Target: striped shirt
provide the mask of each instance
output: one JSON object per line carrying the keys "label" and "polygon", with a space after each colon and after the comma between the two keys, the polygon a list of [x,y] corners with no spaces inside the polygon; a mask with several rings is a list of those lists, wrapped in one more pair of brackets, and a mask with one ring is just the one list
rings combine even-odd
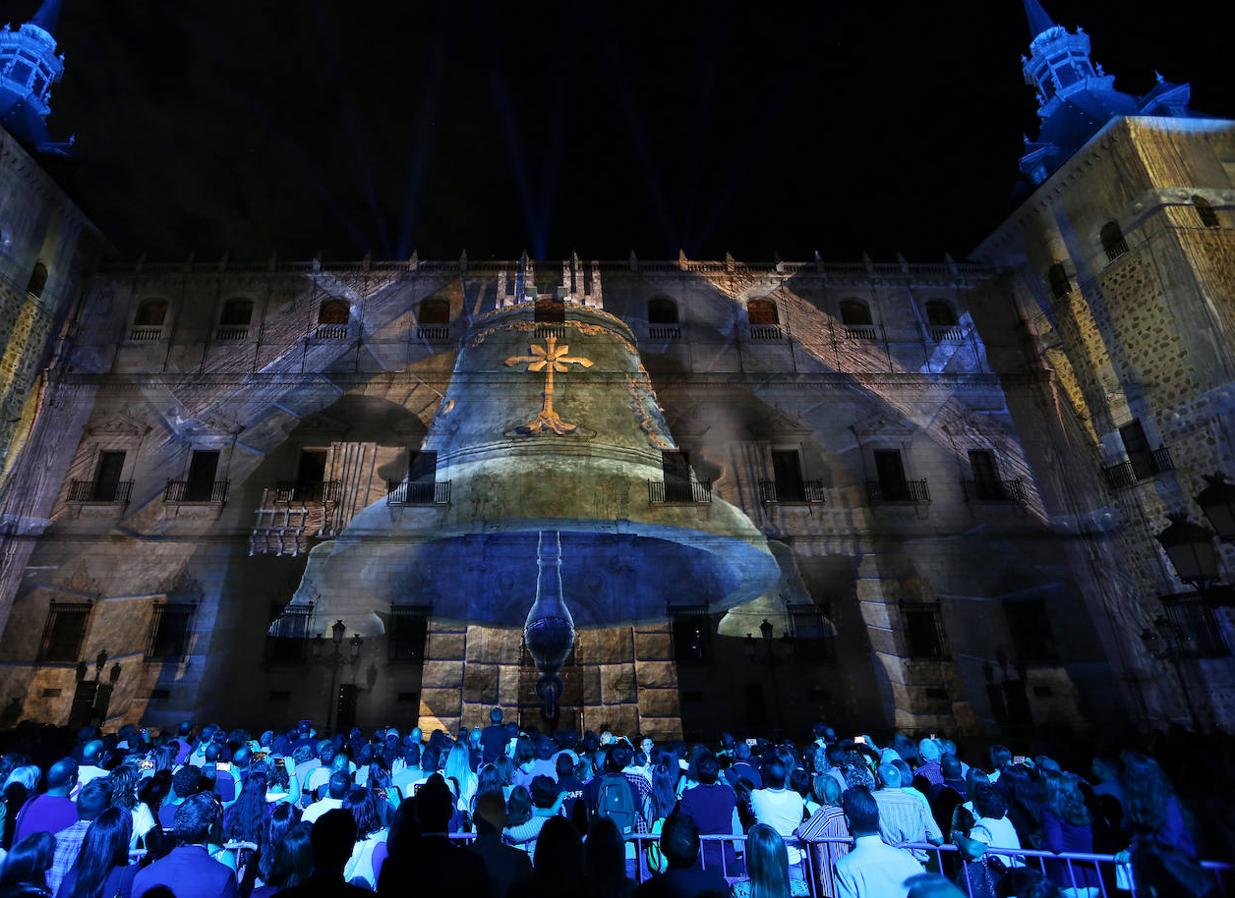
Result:
{"label": "striped shirt", "polygon": [[[930,813],[917,798],[898,789],[884,788],[873,793],[879,809],[879,823],[881,836],[888,845],[897,846],[906,842],[929,842],[936,845],[944,843],[942,832]],[[928,855],[922,849],[909,852],[920,862],[926,862]]]}
{"label": "striped shirt", "polygon": [[798,827],[794,834],[810,851],[818,879],[819,895],[831,898],[837,894],[834,878],[834,863],[850,851],[850,843],[828,842],[819,841],[825,839],[851,839],[842,808],[823,805],[805,822]]}

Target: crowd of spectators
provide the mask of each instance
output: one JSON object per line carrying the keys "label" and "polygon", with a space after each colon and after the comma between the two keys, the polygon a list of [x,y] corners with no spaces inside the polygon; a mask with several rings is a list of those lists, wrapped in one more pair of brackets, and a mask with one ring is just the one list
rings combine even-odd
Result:
{"label": "crowd of spectators", "polygon": [[[994,744],[971,756],[947,738],[894,735],[881,748],[869,735],[843,739],[823,723],[799,742],[723,736],[717,744],[657,743],[647,737],[522,731],[494,709],[488,726],[452,734],[388,728],[324,736],[308,720],[287,731],[258,734],[188,724],[166,733],[126,726],[107,736],[92,728],[78,733],[26,723],[3,735],[0,816],[0,898],[246,898],[437,894],[507,898],[695,896],[877,898],[972,895],[976,898],[1116,895],[1131,888],[1161,897],[1207,895],[1215,884],[1197,856],[1230,857],[1235,818],[1230,799],[1230,750],[1189,756],[1209,762],[1203,773],[1179,763],[1182,736],[1160,745],[1159,757],[1186,782],[1208,785],[1186,795],[1175,790],[1161,763],[1143,750],[1082,754],[1078,742],[1028,757]],[[1116,863],[1028,858],[1035,851],[1115,855]]]}

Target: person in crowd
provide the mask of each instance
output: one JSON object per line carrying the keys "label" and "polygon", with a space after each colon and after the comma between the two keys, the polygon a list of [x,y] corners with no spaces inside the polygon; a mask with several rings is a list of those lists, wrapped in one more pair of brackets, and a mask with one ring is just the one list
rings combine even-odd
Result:
{"label": "person in crowd", "polygon": [[[893,846],[908,842],[928,842],[933,845],[942,845],[943,834],[929,810],[918,798],[901,791],[901,772],[892,764],[882,764],[877,770],[882,787],[872,795],[878,804],[881,833],[886,843]],[[912,854],[917,861],[925,863],[927,856],[923,850],[912,850]]]}
{"label": "person in crowd", "polygon": [[222,834],[224,842],[253,844],[261,848],[269,829],[270,807],[266,800],[267,784],[267,773],[264,765],[254,765],[244,783],[236,802],[224,812]]}
{"label": "person in crowd", "polygon": [[725,777],[731,786],[736,788],[739,781],[743,779],[747,780],[751,789],[758,789],[763,787],[762,778],[757,768],[751,763],[752,755],[751,746],[744,742],[737,742],[733,749],[733,763],[725,772]]}
{"label": "person in crowd", "polygon": [[584,783],[576,774],[576,762],[569,753],[563,752],[558,755],[555,762],[556,778],[563,800],[563,812],[569,819],[572,815],[575,802],[583,798],[584,788]]}
{"label": "person in crowd", "polygon": [[4,812],[3,817],[5,822],[3,842],[3,847],[6,851],[14,844],[15,824],[21,810],[37,789],[43,773],[39,767],[28,763],[28,759],[14,759],[14,765],[4,780],[3,795]]}
{"label": "person in crowd", "polygon": [[78,819],[76,805],[69,796],[77,784],[78,764],[71,758],[65,758],[52,765],[48,770],[46,778],[46,792],[29,798],[22,806],[16,818],[13,839],[17,842],[36,832],[55,833],[73,824]]}
{"label": "person in crowd", "polygon": [[507,824],[507,813],[499,787],[498,791],[485,791],[476,797],[473,815],[476,837],[467,849],[479,857],[485,866],[489,884],[489,894],[494,898],[507,898],[514,886],[532,874],[532,865],[527,852],[502,843],[501,835]]}
{"label": "person in crowd", "polygon": [[482,895],[487,893],[488,875],[483,861],[449,839],[448,828],[455,809],[453,795],[439,777],[428,781],[412,801],[420,835],[412,845],[393,850],[382,865],[378,880],[377,894],[402,897],[411,893],[414,887],[417,894],[442,895],[449,893],[464,895]]}
{"label": "person in crowd", "polygon": [[830,896],[835,894],[833,871],[836,861],[849,852],[850,835],[842,805],[842,789],[835,778],[825,773],[815,775],[815,793],[821,807],[794,831],[794,836],[804,844],[809,846],[813,856],[813,868],[816,873],[820,895]]}
{"label": "person in crowd", "polygon": [[659,841],[661,853],[666,860],[667,868],[665,872],[654,876],[642,884],[635,892],[636,898],[696,898],[710,894],[728,895],[730,890],[726,881],[717,868],[704,868],[698,865],[701,843],[698,827],[690,817],[681,813],[674,813],[666,820]]}
{"label": "person in crowd", "polygon": [[201,773],[198,767],[190,765],[186,765],[173,773],[170,793],[162,802],[158,815],[159,824],[166,829],[173,828],[177,806],[190,797],[202,791],[205,787]]}
{"label": "person in crowd", "polygon": [[105,779],[109,788],[111,805],[126,810],[132,818],[131,847],[135,849],[144,845],[147,834],[158,825],[153,813],[139,795],[138,788],[142,780],[140,772],[135,766],[125,763],[112,770]]}
{"label": "person in crowd", "polygon": [[267,842],[262,853],[260,876],[264,883],[252,891],[251,898],[270,898],[281,891],[298,886],[308,881],[314,871],[314,864],[311,843],[312,825],[297,822],[288,828],[277,841],[273,840]]}
{"label": "person in crowd", "polygon": [[507,731],[503,723],[503,713],[501,708],[494,707],[490,712],[490,723],[481,733],[481,744],[483,755],[483,762],[492,763],[504,754],[508,740]]}
{"label": "person in crowd", "polygon": [[977,787],[974,794],[975,822],[969,834],[970,838],[987,846],[1011,851],[989,852],[998,856],[1009,867],[1022,866],[1025,860],[1016,851],[1022,847],[1018,832],[1008,814],[1008,806],[1000,789],[994,784],[984,784]]}
{"label": "person in crowd", "polygon": [[[743,832],[741,821],[737,809],[738,800],[735,790],[720,779],[720,765],[716,757],[709,753],[700,757],[695,764],[698,784],[683,791],[678,810],[688,815],[695,821],[702,835],[737,835]],[[722,851],[726,857],[725,868],[736,869],[736,855],[732,844],[718,845],[712,840],[704,845],[704,861],[709,866],[721,866]]]}
{"label": "person in crowd", "polygon": [[[778,760],[765,766],[763,773],[764,788],[753,790],[751,794],[752,810],[757,821],[770,826],[783,838],[792,838],[794,832],[804,821],[804,801],[799,794],[786,788],[787,774],[785,764]],[[788,850],[789,863],[796,879],[802,879],[800,850],[795,847]]]}
{"label": "person in crowd", "polygon": [[213,835],[222,826],[222,810],[216,798],[208,793],[199,793],[186,799],[177,806],[174,824],[175,835],[179,844],[166,855],[138,872],[133,885],[133,898],[140,898],[155,887],[166,887],[178,898],[234,898],[237,890],[236,876],[230,868],[211,857],[208,847]]}
{"label": "person in crowd", "polygon": [[591,816],[607,816],[613,819],[626,836],[632,833],[646,834],[650,832],[654,810],[652,804],[651,785],[641,775],[625,772],[633,754],[630,745],[624,741],[612,743],[605,756],[605,773],[592,779],[585,787],[585,798]]}
{"label": "person in crowd", "polygon": [[[1092,819],[1076,778],[1070,774],[1042,771],[1040,775],[1044,794],[1043,830],[1044,840],[1043,847],[1054,852],[1094,853]],[[1095,864],[1077,861],[1070,864],[1060,861],[1048,861],[1046,869],[1050,879],[1062,888],[1096,888],[1100,885],[1098,871]]]}
{"label": "person in crowd", "polygon": [[469,751],[463,743],[456,743],[449,751],[443,773],[449,784],[453,782],[459,810],[465,811],[469,809],[477,787],[477,776],[471,769]]}
{"label": "person in crowd", "polygon": [[313,823],[323,814],[333,810],[341,809],[343,802],[351,787],[352,783],[350,776],[344,771],[336,770],[329,778],[328,793],[325,797],[309,805],[305,810],[302,816],[302,820],[307,823]]}
{"label": "person in crowd", "polygon": [[351,813],[357,825],[357,835],[352,855],[345,867],[344,876],[347,881],[371,889],[376,887],[377,877],[373,868],[373,858],[376,847],[387,840],[388,830],[383,826],[377,807],[377,793],[361,787],[353,787],[344,799],[343,808]]}
{"label": "person in crowd", "polygon": [[401,757],[402,763],[398,769],[392,772],[392,784],[404,799],[411,797],[411,790],[412,784],[422,780],[424,775],[420,766],[421,756],[421,748],[419,744],[414,743],[404,746]]}
{"label": "person in crowd", "polygon": [[836,898],[904,898],[908,893],[906,882],[910,877],[924,872],[922,865],[908,853],[887,844],[881,835],[880,806],[866,786],[855,786],[844,793],[842,805],[848,827],[854,838],[854,845],[851,851],[835,862],[834,881]]}
{"label": "person in crowd", "polygon": [[259,841],[259,851],[255,882],[270,883],[272,866],[279,851],[279,845],[293,827],[300,823],[302,812],[292,804],[280,803],[272,807],[268,826],[264,835]]}
{"label": "person in crowd", "polygon": [[584,890],[582,846],[579,834],[564,817],[555,817],[548,820],[541,832],[534,855],[532,875],[512,887],[510,894],[514,898],[577,898]]}
{"label": "person in crowd", "polygon": [[632,898],[638,884],[626,875],[625,841],[614,822],[606,818],[598,818],[591,823],[584,846],[584,877],[588,887],[586,893],[589,898]]}
{"label": "person in crowd", "polygon": [[344,878],[344,867],[350,857],[356,838],[356,826],[351,812],[339,808],[326,811],[308,828],[313,867],[311,875],[303,881],[275,893],[276,898],[372,898],[372,891],[347,883]]}
{"label": "person in crowd", "polygon": [[49,898],[54,894],[46,880],[53,860],[55,845],[55,837],[47,832],[36,832],[13,844],[0,866],[0,898]]}
{"label": "person in crowd", "polygon": [[308,803],[318,797],[318,793],[327,786],[330,777],[334,771],[333,764],[336,757],[336,749],[334,743],[329,740],[322,740],[317,747],[317,764],[308,771],[306,778],[302,780],[302,803]]}
{"label": "person in crowd", "polygon": [[64,878],[76,860],[90,825],[110,804],[110,790],[105,781],[97,777],[80,789],[76,800],[77,822],[55,833],[55,846],[52,866],[48,873],[48,886],[53,894],[57,892]]}
{"label": "person in crowd", "polygon": [[1169,898],[1207,894],[1212,888],[1213,882],[1197,861],[1195,839],[1189,818],[1162,769],[1154,759],[1138,752],[1125,752],[1121,757],[1120,785],[1123,793],[1125,827],[1130,835],[1129,848],[1119,855],[1120,859],[1130,861],[1133,879],[1139,892]]}
{"label": "person in crowd", "polygon": [[90,824],[78,854],[56,893],[57,898],[130,898],[134,879],[138,871],[138,864],[129,864],[129,851],[133,828],[132,813],[117,805],[105,810]]}
{"label": "person in crowd", "polygon": [[756,824],[747,834],[745,846],[745,859],[748,878],[735,883],[733,889],[734,898],[789,898],[793,896],[810,896],[810,888],[803,879],[790,879],[787,849],[783,838],[771,827],[764,824]]}
{"label": "person in crowd", "polygon": [[943,788],[949,788],[956,792],[963,802],[967,797],[967,786],[961,762],[954,754],[943,754],[940,760],[940,766],[942,777],[942,782],[933,785],[927,797],[932,800]]}
{"label": "person in crowd", "polygon": [[101,766],[105,750],[105,743],[101,740],[95,739],[85,743],[81,750],[81,763],[77,771],[77,783],[82,786],[94,779],[106,776],[108,771]]}
{"label": "person in crowd", "polygon": [[923,873],[909,878],[905,884],[908,888],[908,898],[966,898],[965,894],[956,886],[943,877],[932,873]]}
{"label": "person in crowd", "polygon": [[516,786],[508,803],[508,823],[503,835],[506,841],[534,854],[537,838],[549,818],[558,815],[562,801],[556,783],[546,777],[536,777],[530,790],[520,786]]}
{"label": "person in crowd", "polygon": [[921,740],[918,744],[918,755],[920,762],[913,775],[922,777],[933,786],[943,782],[943,775],[941,763],[942,753],[938,743],[934,738],[930,737]]}

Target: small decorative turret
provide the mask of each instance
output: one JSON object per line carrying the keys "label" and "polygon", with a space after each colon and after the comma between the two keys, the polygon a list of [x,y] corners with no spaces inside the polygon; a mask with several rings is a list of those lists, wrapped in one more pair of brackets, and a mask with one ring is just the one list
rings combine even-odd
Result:
{"label": "small decorative turret", "polygon": [[57,54],[57,44],[54,33],[60,17],[61,0],[45,0],[32,19],[15,30],[7,23],[0,32],[0,124],[30,150],[64,156],[68,156],[74,138],[59,142],[50,137],[45,120],[50,113],[51,87],[63,76],[65,56]]}

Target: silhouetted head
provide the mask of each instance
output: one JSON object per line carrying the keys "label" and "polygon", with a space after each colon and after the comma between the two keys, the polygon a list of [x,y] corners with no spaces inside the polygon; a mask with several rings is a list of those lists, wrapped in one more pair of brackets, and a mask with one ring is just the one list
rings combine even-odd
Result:
{"label": "silhouetted head", "polygon": [[72,758],[65,758],[55,763],[49,768],[46,778],[47,792],[50,794],[63,796],[68,794],[76,783],[78,775],[78,765]]}
{"label": "silhouetted head", "polygon": [[673,813],[667,817],[663,825],[660,842],[661,850],[671,870],[692,868],[698,857],[701,843],[698,826],[690,815],[679,813]]}
{"label": "silhouetted head", "polygon": [[341,870],[352,855],[357,834],[356,824],[351,812],[336,808],[323,814],[311,826],[310,839],[314,865],[317,870],[323,871]]}
{"label": "silhouetted head", "polygon": [[879,834],[879,809],[874,797],[865,786],[855,786],[845,791],[842,800],[842,807],[848,822],[850,832],[852,836]]}

